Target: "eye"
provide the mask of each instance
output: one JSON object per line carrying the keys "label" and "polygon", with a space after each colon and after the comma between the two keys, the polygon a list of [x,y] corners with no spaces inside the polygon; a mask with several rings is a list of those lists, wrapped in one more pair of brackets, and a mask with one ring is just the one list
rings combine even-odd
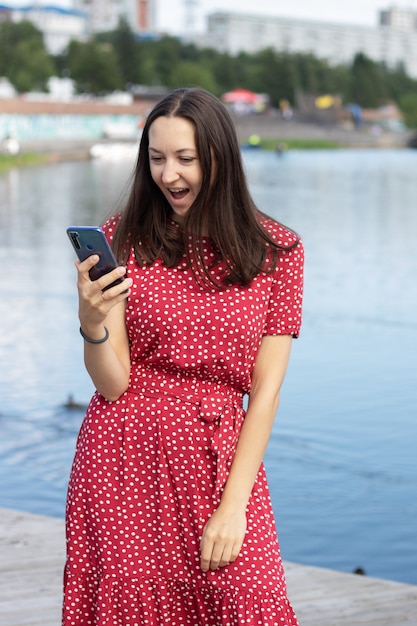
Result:
{"label": "eye", "polygon": [[162,157],[158,156],[151,156],[150,159],[151,162],[160,163],[162,161]]}
{"label": "eye", "polygon": [[194,157],[189,157],[183,156],[185,157],[181,157],[181,161],[185,163],[190,163],[194,161]]}

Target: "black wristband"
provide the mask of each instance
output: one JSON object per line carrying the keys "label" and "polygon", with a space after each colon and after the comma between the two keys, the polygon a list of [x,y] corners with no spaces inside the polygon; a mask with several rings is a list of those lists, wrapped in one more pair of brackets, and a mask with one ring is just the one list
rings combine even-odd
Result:
{"label": "black wristband", "polygon": [[99,344],[103,343],[107,341],[109,337],[109,332],[107,328],[108,327],[104,327],[105,331],[105,335],[104,338],[96,340],[91,338],[84,334],[81,327],[80,328],[80,333],[84,340],[88,343],[95,344]]}

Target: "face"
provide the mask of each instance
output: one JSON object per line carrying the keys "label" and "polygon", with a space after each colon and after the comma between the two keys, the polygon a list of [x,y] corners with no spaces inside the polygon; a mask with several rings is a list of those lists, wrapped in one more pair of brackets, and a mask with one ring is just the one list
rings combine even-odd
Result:
{"label": "face", "polygon": [[150,169],[152,177],[168,201],[173,211],[175,220],[181,222],[199,193],[202,183],[202,171],[196,148],[194,126],[189,120],[181,117],[167,117],[161,116],[152,123],[149,129],[149,153]]}

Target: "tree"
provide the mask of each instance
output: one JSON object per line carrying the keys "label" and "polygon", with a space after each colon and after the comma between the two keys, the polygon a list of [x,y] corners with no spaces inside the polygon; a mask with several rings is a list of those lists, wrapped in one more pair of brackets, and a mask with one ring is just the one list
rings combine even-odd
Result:
{"label": "tree", "polygon": [[23,92],[35,89],[45,89],[48,78],[55,73],[55,67],[52,59],[46,50],[41,32],[29,21],[23,21],[19,23],[5,22],[0,23],[0,74],[8,77],[18,91]]}
{"label": "tree", "polygon": [[212,50],[213,49],[203,50],[203,57],[206,64],[209,68],[218,86],[219,93],[217,95],[230,90],[234,87],[238,87],[239,85],[237,67],[238,69],[239,62],[236,58],[224,53],[218,53]]}
{"label": "tree", "polygon": [[182,61],[174,66],[172,70],[169,85],[172,88],[192,86],[199,86],[213,93],[217,93],[218,89],[213,76],[210,70],[201,66],[200,64],[189,61]]}
{"label": "tree", "polygon": [[173,67],[182,60],[181,52],[182,48],[180,41],[176,38],[167,36],[156,42],[153,42],[153,56],[152,60],[153,64],[153,78],[154,84],[169,85]]}
{"label": "tree", "polygon": [[132,83],[136,84],[140,82],[139,45],[134,33],[126,19],[122,18],[119,22],[118,28],[113,31],[98,34],[95,39],[99,43],[107,43],[112,47],[116,56],[122,82],[125,85]]}
{"label": "tree", "polygon": [[417,94],[414,92],[410,93],[407,93],[401,96],[399,100],[399,106],[402,111],[404,115],[406,125],[410,128],[417,128]]}
{"label": "tree", "polygon": [[270,47],[252,56],[252,60],[248,65],[248,79],[247,86],[254,91],[268,94],[272,104],[278,107],[281,100],[284,99],[293,102],[294,93],[296,84],[296,76],[295,67],[289,54],[277,52]]}
{"label": "tree", "polygon": [[380,106],[383,101],[386,100],[389,94],[384,79],[384,71],[381,65],[373,61],[367,57],[362,53],[355,55],[351,70],[351,80],[350,97],[351,101],[365,107],[371,108]]}
{"label": "tree", "polygon": [[416,81],[411,78],[407,75],[403,64],[399,64],[395,69],[386,72],[385,81],[388,93],[390,98],[396,101],[404,94],[410,93],[416,90]]}
{"label": "tree", "polygon": [[84,43],[77,41],[71,41],[68,51],[66,65],[69,69],[71,77],[76,83],[78,92],[85,92],[95,94],[107,93],[124,87],[121,73],[117,61],[116,55],[112,47],[108,44],[103,44],[93,41]]}
{"label": "tree", "polygon": [[403,65],[393,69],[371,60],[362,53],[358,53],[351,65],[334,66],[312,54],[291,54],[268,48],[252,54],[244,52],[234,55],[219,52],[212,48],[200,48],[170,35],[157,39],[139,39],[123,19],[115,30],[99,34],[90,42],[71,41],[67,51],[53,58],[46,50],[41,32],[28,20],[18,23],[0,22],[0,76],[6,76],[20,92],[44,88],[48,78],[57,73],[71,77],[76,83],[78,91],[96,94],[127,88],[129,84],[175,87],[182,85],[199,85],[218,95],[239,87],[245,87],[254,91],[268,94],[273,105],[278,106],[282,98],[293,104],[297,90],[315,95],[326,94],[339,94],[344,102],[354,102],[364,107],[376,107],[389,100],[397,102],[404,112],[409,125],[415,125],[413,94],[417,93],[417,81],[406,74]]}

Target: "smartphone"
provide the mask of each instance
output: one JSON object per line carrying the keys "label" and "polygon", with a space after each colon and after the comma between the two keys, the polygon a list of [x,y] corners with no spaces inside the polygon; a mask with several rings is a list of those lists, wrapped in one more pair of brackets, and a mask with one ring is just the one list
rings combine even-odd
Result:
{"label": "smartphone", "polygon": [[[97,254],[100,258],[99,262],[89,271],[91,280],[96,280],[116,268],[118,264],[104,233],[101,228],[93,226],[69,226],[66,231],[79,260],[83,261],[93,254]],[[123,281],[125,277],[120,277],[102,290],[104,291]]]}

